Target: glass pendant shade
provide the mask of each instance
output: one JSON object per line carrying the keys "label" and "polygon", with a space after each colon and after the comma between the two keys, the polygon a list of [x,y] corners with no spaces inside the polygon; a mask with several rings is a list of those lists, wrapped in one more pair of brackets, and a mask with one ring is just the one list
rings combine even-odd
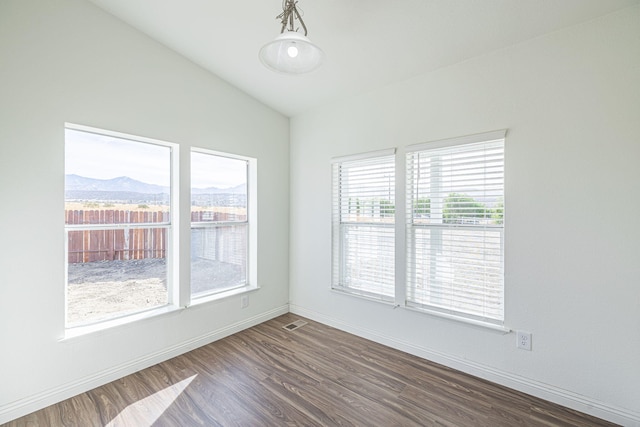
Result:
{"label": "glass pendant shade", "polygon": [[308,38],[294,31],[285,31],[279,35],[271,42],[262,47],[259,53],[259,56],[262,63],[271,70],[287,74],[300,74],[309,72],[320,66],[324,57],[323,51],[309,40]]}

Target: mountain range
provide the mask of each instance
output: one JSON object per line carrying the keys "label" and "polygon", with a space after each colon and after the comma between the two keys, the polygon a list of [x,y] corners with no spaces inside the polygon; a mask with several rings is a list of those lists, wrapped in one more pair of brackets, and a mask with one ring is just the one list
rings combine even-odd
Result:
{"label": "mountain range", "polygon": [[[72,191],[94,191],[123,192],[149,194],[158,194],[169,193],[169,187],[154,184],[150,184],[124,176],[108,179],[98,179],[85,177],[74,174],[69,174],[65,176],[65,189],[67,192]],[[205,188],[195,188],[191,190],[195,194],[246,194],[246,184],[241,184],[234,187],[228,188],[209,187]]]}
{"label": "mountain range", "polygon": [[[146,183],[125,176],[109,179],[98,179],[85,177],[69,173],[65,178],[65,200],[70,201],[115,202],[134,204],[163,205],[169,205],[169,187]],[[223,188],[213,187],[192,189],[192,204],[198,206],[246,206],[246,185],[242,184],[231,188]]]}

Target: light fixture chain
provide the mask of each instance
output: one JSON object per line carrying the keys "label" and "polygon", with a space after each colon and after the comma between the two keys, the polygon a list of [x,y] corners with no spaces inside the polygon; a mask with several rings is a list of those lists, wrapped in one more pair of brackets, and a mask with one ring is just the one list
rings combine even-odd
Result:
{"label": "light fixture chain", "polygon": [[305,24],[301,16],[296,7],[297,1],[291,0],[283,0],[283,12],[275,18],[281,20],[282,25],[281,32],[282,34],[289,25],[288,31],[297,31],[297,29],[294,29],[294,20],[298,20],[304,30],[304,35],[307,36],[308,32]]}
{"label": "light fixture chain", "polygon": [[302,26],[303,27],[305,36],[307,36],[308,31],[307,30],[306,26],[302,18],[297,9],[297,8],[294,7],[293,11],[295,14],[298,20]]}

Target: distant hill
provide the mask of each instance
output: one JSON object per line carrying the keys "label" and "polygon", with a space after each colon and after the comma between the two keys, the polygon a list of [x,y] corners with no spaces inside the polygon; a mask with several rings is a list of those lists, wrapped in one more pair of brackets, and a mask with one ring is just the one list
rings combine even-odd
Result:
{"label": "distant hill", "polygon": [[[65,200],[84,201],[117,202],[123,203],[165,205],[169,205],[169,187],[146,183],[125,176],[109,179],[98,179],[85,177],[69,173],[65,178]],[[193,189],[194,204],[204,206],[210,205],[225,206],[246,206],[246,185],[242,184],[227,189],[214,187]]]}
{"label": "distant hill", "polygon": [[246,194],[246,184],[241,184],[235,187],[225,188],[224,189],[215,187],[199,188],[192,189],[193,194]]}
{"label": "distant hill", "polygon": [[125,176],[109,179],[97,179],[85,177],[73,174],[65,175],[65,189],[73,191],[106,191],[127,192],[151,194],[169,193],[169,187],[145,183]]}

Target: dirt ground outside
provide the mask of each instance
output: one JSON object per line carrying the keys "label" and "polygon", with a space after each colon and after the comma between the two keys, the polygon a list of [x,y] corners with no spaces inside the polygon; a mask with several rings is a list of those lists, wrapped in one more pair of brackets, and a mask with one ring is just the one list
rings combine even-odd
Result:
{"label": "dirt ground outside", "polygon": [[[165,258],[152,259],[105,261],[68,264],[67,309],[67,323],[72,326],[95,322],[165,305],[168,303],[167,292],[167,267]],[[201,259],[195,259],[191,266],[193,294],[232,287],[243,279],[244,275],[242,266]]]}

